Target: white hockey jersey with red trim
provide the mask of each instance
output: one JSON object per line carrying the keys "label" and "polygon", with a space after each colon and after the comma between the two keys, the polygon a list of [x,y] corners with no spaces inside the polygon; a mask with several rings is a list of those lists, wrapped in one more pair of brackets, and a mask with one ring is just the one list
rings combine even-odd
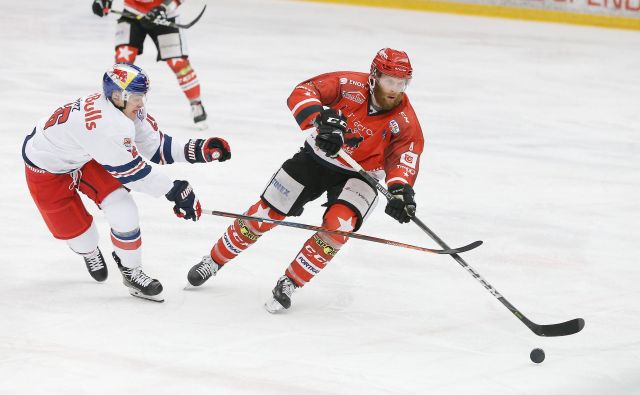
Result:
{"label": "white hockey jersey with red trim", "polygon": [[155,120],[142,109],[138,113],[138,117],[133,121],[128,118],[100,93],[95,93],[75,100],[59,108],[50,116],[38,121],[32,133],[26,137],[23,147],[23,157],[26,163],[49,172],[59,174],[69,173],[81,168],[84,164],[93,159],[99,163],[126,187],[158,197],[167,193],[173,187],[173,182],[167,176],[151,167],[140,154],[159,164],[167,164],[175,161],[186,162],[183,145],[160,131]]}
{"label": "white hockey jersey with red trim", "polygon": [[[414,184],[419,170],[419,162],[424,146],[424,140],[420,124],[406,94],[399,105],[390,111],[370,113],[368,74],[364,73],[343,71],[323,74],[300,83],[289,96],[287,103],[301,129],[305,130],[313,126],[313,121],[325,105],[336,110],[340,110],[347,120],[348,132],[344,134],[345,142],[342,149],[348,153],[367,171],[379,179],[385,178],[387,185],[398,183]],[[316,130],[307,137],[306,145],[315,151],[316,156],[330,164],[343,169],[352,170],[341,158],[329,158],[315,146]],[[363,139],[357,146],[351,146],[347,143],[355,139]]]}

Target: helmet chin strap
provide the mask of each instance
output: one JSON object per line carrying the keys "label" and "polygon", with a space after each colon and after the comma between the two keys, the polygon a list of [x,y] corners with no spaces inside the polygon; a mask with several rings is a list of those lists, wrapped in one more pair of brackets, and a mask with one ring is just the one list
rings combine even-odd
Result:
{"label": "helmet chin strap", "polygon": [[115,103],[111,97],[108,98],[108,99],[114,106],[115,107],[124,113],[124,111],[126,107],[127,103],[127,100],[123,100],[124,105],[123,106],[119,106]]}
{"label": "helmet chin strap", "polygon": [[376,78],[372,75],[370,74],[368,79],[369,85],[370,96],[371,98],[373,108],[377,111],[381,110],[381,107],[377,102],[375,98],[374,90],[377,82]]}

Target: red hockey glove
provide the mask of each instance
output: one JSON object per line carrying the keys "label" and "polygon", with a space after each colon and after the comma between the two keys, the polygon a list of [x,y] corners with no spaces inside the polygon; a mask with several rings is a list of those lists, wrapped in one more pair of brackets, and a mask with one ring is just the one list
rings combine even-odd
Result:
{"label": "red hockey glove", "polygon": [[93,13],[100,17],[102,17],[108,14],[110,10],[112,4],[112,0],[94,0],[94,1],[92,5],[92,9]]}
{"label": "red hockey glove", "polygon": [[226,140],[213,137],[215,138],[189,140],[189,141],[184,148],[184,152],[186,160],[191,163],[203,163],[215,161],[223,162],[231,158],[231,152],[230,147]]}
{"label": "red hockey glove", "polygon": [[165,196],[168,200],[174,202],[174,212],[179,218],[183,218],[186,220],[198,221],[201,215],[201,208],[200,203],[195,194],[192,187],[187,181],[179,180],[175,180],[173,187]]}
{"label": "red hockey glove", "polygon": [[343,133],[346,132],[347,124],[345,119],[340,112],[330,108],[321,111],[314,121],[314,125],[317,129],[318,133],[316,137],[316,146],[321,150],[326,153],[326,156],[334,158],[336,157],[338,152],[344,143],[344,138]]}
{"label": "red hockey glove", "polygon": [[393,199],[389,200],[384,212],[401,223],[407,223],[415,216],[416,206],[414,199],[415,192],[411,186],[407,184],[392,184],[388,189],[390,193],[394,195]]}

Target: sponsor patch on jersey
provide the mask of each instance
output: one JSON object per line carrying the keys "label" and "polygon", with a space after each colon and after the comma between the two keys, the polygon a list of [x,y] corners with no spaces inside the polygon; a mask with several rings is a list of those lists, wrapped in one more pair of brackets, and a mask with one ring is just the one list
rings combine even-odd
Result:
{"label": "sponsor patch on jersey", "polygon": [[400,163],[412,169],[415,169],[418,159],[418,155],[412,152],[408,151],[404,153],[403,153],[400,158]]}
{"label": "sponsor patch on jersey", "polygon": [[339,79],[339,83],[342,85],[344,85],[348,83],[348,78],[343,78],[345,77]]}
{"label": "sponsor patch on jersey", "polygon": [[363,104],[365,100],[366,100],[364,96],[361,92],[356,91],[354,92],[342,92],[342,96],[347,99],[355,102],[359,104]]}
{"label": "sponsor patch on jersey", "polygon": [[389,123],[389,129],[391,130],[392,134],[397,135],[400,131],[400,127],[397,121],[395,120],[391,120]]}
{"label": "sponsor patch on jersey", "polygon": [[132,143],[131,138],[124,138],[123,141],[123,145],[126,149],[127,151],[131,153],[132,157],[135,158],[138,156],[137,148]]}

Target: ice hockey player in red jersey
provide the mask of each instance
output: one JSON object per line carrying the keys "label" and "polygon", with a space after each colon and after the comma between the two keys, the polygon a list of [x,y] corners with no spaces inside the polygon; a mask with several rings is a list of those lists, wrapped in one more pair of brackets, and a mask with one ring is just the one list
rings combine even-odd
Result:
{"label": "ice hockey player in red jersey", "polygon": [[[143,45],[147,34],[152,38],[157,50],[157,60],[166,62],[176,76],[179,85],[190,103],[192,116],[195,124],[201,129],[205,129],[207,116],[201,100],[200,84],[195,71],[192,67],[189,60],[184,31],[175,27],[163,26],[153,22],[165,20],[175,22],[178,12],[178,7],[185,1],[181,0],[124,0],[124,12],[132,16],[145,16],[139,20],[128,18],[124,16],[118,19],[117,24],[115,53],[115,62],[120,63],[134,63],[137,56],[143,54]],[[111,8],[112,0],[94,0],[92,6],[93,13],[101,17],[107,15]]]}
{"label": "ice hockey player in red jersey", "polygon": [[[285,162],[274,175],[258,201],[246,211],[246,215],[281,220],[288,216],[301,215],[305,204],[327,193],[327,201],[322,226],[329,230],[357,231],[377,203],[377,191],[336,155],[341,148],[352,156],[368,172],[379,180],[385,179],[389,191],[396,197],[388,202],[385,212],[401,223],[409,222],[416,209],[413,188],[424,143],[420,124],[405,92],[412,76],[412,69],[407,53],[385,47],[375,55],[369,73],[353,72],[334,72],[320,75],[298,84],[290,95],[287,102],[301,130],[314,129],[299,152]],[[303,286],[324,269],[347,241],[346,237],[318,232],[305,242],[273,289],[273,297],[264,304],[271,313],[290,307],[292,293]],[[201,285],[241,252],[250,246],[275,225],[256,221],[237,219],[232,223],[206,256],[188,272],[188,281],[195,286]]]}
{"label": "ice hockey player in red jersey", "polygon": [[124,283],[132,295],[158,301],[163,301],[161,282],[150,277],[142,270],[141,255],[141,237],[138,209],[128,190],[143,192],[156,197],[164,196],[174,204],[174,213],[180,218],[197,221],[201,213],[200,203],[189,183],[183,180],[172,180],[145,162],[143,156],[157,164],[164,165],[176,162],[203,163],[228,160],[231,155],[228,143],[222,138],[193,139],[184,144],[161,131],[154,117],[146,113],[145,105],[149,82],[147,74],[135,65],[116,64],[103,74],[103,91],[78,98],[58,108],[50,115],[38,121],[30,134],[25,138],[22,151],[28,188],[39,211],[53,236],[66,242],[73,251],[83,256],[89,274],[97,281],[105,281],[108,274],[105,260],[98,246],[98,232],[92,216],[87,212],[78,192],[93,200],[104,213],[111,228],[111,241],[114,249],[113,256],[122,274]]}

